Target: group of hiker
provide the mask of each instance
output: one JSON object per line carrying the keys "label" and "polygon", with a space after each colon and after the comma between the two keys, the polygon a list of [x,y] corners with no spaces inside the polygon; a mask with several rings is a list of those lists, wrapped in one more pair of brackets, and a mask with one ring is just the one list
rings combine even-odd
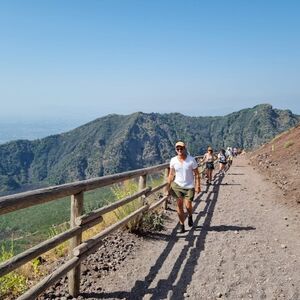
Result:
{"label": "group of hiker", "polygon": [[[170,160],[170,171],[168,177],[166,190],[168,195],[171,195],[177,199],[177,212],[179,219],[180,233],[186,232],[184,222],[185,220],[184,207],[185,205],[188,215],[188,223],[189,227],[193,227],[193,219],[192,215],[193,209],[192,204],[195,194],[201,193],[200,176],[196,159],[188,153],[185,143],[179,140],[175,145],[175,148],[177,155]],[[213,178],[213,171],[215,167],[214,165],[216,160],[219,164],[219,173],[224,175],[232,163],[233,157],[237,156],[237,148],[228,147],[227,149],[221,149],[217,155],[213,153],[213,148],[209,146],[201,161],[205,166],[206,181],[207,185],[212,184]]]}
{"label": "group of hiker", "polygon": [[212,180],[212,175],[214,168],[214,164],[216,160],[218,161],[219,165],[219,170],[220,174],[225,174],[225,172],[229,169],[232,164],[233,160],[233,157],[236,157],[238,153],[237,148],[233,148],[229,147],[225,150],[226,149],[220,149],[219,153],[216,155],[213,151],[212,147],[209,146],[206,153],[205,153],[203,157],[202,162],[205,163],[206,171],[207,185],[211,184]]}

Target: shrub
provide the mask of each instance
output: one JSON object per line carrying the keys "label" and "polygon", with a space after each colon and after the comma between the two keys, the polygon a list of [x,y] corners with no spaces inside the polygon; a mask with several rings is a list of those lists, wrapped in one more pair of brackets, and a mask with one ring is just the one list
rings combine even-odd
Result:
{"label": "shrub", "polygon": [[[127,180],[124,183],[116,185],[112,187],[112,191],[115,196],[116,196],[117,200],[120,200],[137,192],[138,188],[137,184],[136,182]],[[142,206],[140,199],[136,199],[116,209],[114,212],[115,215],[118,220],[121,220]],[[130,221],[126,226],[129,231],[136,231],[139,226],[139,219],[138,217],[135,219]]]}
{"label": "shrub", "polygon": [[151,211],[153,212],[148,212],[145,214],[144,215],[141,222],[141,229],[144,231],[159,231],[163,230],[164,226],[164,215],[162,214],[160,214],[156,211]]}
{"label": "shrub", "polygon": [[[48,253],[51,257],[51,253],[54,257],[54,258],[59,257],[63,257],[67,255],[68,251],[68,242],[66,241],[58,245],[52,250]],[[54,225],[51,226],[49,230],[49,238],[50,238],[54,237],[67,230],[68,230],[69,227],[67,223],[63,223],[61,224],[56,226]]]}
{"label": "shrub", "polygon": [[[141,217],[137,217],[136,219],[130,221],[126,226],[129,231],[133,232],[139,229],[151,231],[157,231],[162,230],[163,226],[163,216],[156,212],[148,212]],[[137,192],[138,186],[136,182],[127,180],[122,184],[117,185],[111,189],[116,198],[119,200],[133,194]],[[136,210],[140,208],[143,204],[140,199],[136,199],[120,207],[113,212],[119,221],[124,218]],[[149,176],[148,180],[152,186],[155,186],[161,184],[163,180],[163,176]],[[146,200],[149,204],[153,202],[158,198],[161,192],[157,192],[152,195]]]}
{"label": "shrub", "polygon": [[[24,292],[28,288],[27,283],[26,277],[22,275],[15,271],[13,271],[4,276],[0,277],[0,299],[14,299],[16,295],[17,296]],[[3,262],[9,259],[14,256],[14,246],[13,241],[12,239],[10,246],[8,246],[8,248],[6,243],[2,243],[0,253],[0,262]]]}
{"label": "shrub", "polygon": [[294,142],[292,141],[287,141],[286,143],[285,141],[284,148],[288,148],[294,144]]}

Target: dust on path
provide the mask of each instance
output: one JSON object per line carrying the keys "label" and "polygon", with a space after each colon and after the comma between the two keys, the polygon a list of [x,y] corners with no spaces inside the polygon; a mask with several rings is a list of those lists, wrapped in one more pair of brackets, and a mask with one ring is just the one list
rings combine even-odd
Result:
{"label": "dust on path", "polygon": [[170,207],[166,228],[163,232],[150,235],[145,237],[139,250],[118,270],[101,279],[98,283],[82,293],[84,299],[245,299],[300,299],[300,213],[289,209],[279,202],[280,193],[279,189],[250,166],[245,157],[238,157],[229,171],[223,176],[216,176],[214,185],[208,188],[203,184],[202,191],[194,204],[194,227],[183,234],[178,233],[177,218],[173,203]]}

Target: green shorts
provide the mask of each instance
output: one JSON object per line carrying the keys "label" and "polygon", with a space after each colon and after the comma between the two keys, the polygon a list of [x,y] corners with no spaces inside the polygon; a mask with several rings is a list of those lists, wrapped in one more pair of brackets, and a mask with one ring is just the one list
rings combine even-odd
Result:
{"label": "green shorts", "polygon": [[172,182],[171,185],[171,195],[177,198],[187,199],[188,200],[193,201],[194,196],[195,192],[195,189],[193,188],[188,189],[180,187],[179,185],[174,182]]}

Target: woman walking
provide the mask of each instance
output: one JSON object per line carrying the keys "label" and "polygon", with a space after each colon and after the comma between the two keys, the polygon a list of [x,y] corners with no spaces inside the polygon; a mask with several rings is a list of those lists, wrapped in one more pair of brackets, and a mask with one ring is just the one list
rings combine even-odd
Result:
{"label": "woman walking", "polygon": [[219,171],[222,175],[222,173],[225,174],[225,169],[227,162],[226,153],[225,155],[225,150],[223,149],[221,149],[218,155],[219,167]]}
{"label": "woman walking", "polygon": [[212,181],[212,176],[214,168],[214,164],[215,156],[213,152],[213,149],[209,146],[206,153],[204,155],[202,160],[205,164],[206,165],[206,169],[207,185],[210,185]]}

